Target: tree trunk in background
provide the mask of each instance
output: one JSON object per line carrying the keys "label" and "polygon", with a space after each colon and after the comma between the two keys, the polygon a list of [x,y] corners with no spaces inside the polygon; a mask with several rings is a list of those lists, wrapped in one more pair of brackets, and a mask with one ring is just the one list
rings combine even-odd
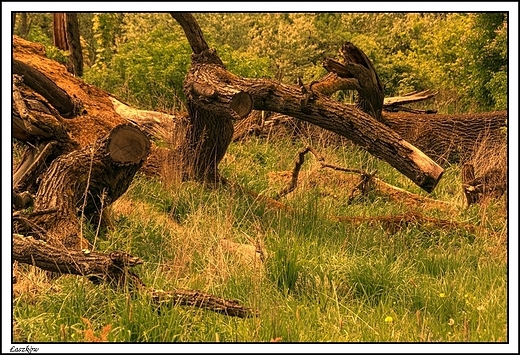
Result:
{"label": "tree trunk in background", "polygon": [[68,51],[69,49],[66,32],[66,13],[53,13],[53,45],[58,48],[64,51]]}
{"label": "tree trunk in background", "polygon": [[411,142],[438,163],[444,166],[450,163],[461,162],[467,162],[479,150],[481,143],[492,147],[506,144],[507,137],[503,129],[507,126],[507,111],[473,114],[452,114],[446,115],[434,114],[388,113],[384,115],[389,127],[398,133],[405,139]]}
{"label": "tree trunk in background", "polygon": [[79,25],[79,21],[76,13],[66,13],[66,19],[67,39],[69,46],[70,58],[69,56],[68,71],[76,76],[81,77],[83,74],[83,60],[82,49],[80,40]]}
{"label": "tree trunk in background", "polygon": [[21,21],[20,28],[19,30],[20,36],[24,38],[27,37],[29,30],[28,21],[28,17],[27,13],[23,12],[20,13]]}
{"label": "tree trunk in background", "polygon": [[69,52],[69,59],[67,65],[67,70],[74,75],[81,77],[83,73],[83,61],[79,30],[79,21],[76,13],[53,13],[53,36],[54,46],[62,50]]}

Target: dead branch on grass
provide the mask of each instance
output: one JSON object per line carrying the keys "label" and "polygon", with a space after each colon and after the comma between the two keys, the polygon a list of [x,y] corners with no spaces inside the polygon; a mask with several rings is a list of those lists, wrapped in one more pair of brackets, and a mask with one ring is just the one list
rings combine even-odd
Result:
{"label": "dead branch on grass", "polygon": [[360,181],[352,191],[349,196],[349,202],[353,201],[355,192],[359,191],[361,196],[365,195],[371,188],[376,188],[387,195],[394,200],[402,202],[403,198],[408,199],[417,203],[428,203],[446,205],[453,205],[452,203],[433,199],[414,194],[398,187],[389,184],[374,176],[378,171],[369,172],[359,169],[342,167],[327,163],[323,157],[312,147],[308,146],[298,152],[295,160],[295,164],[291,175],[291,179],[287,186],[280,191],[275,198],[275,201],[285,196],[296,189],[298,182],[299,173],[304,162],[305,155],[310,152],[314,155],[320,164],[321,169],[327,168],[348,173],[360,174]]}
{"label": "dead branch on grass", "polygon": [[438,228],[446,230],[459,229],[464,229],[471,233],[475,233],[477,227],[467,224],[438,218],[430,217],[415,211],[409,211],[403,214],[368,217],[361,217],[339,216],[334,217],[336,221],[351,223],[357,225],[364,223],[382,223],[385,229],[391,233],[394,233],[401,229],[413,224],[430,227]]}
{"label": "dead branch on grass", "polygon": [[238,301],[225,299],[198,291],[190,290],[182,290],[164,291],[146,287],[139,277],[128,268],[142,264],[144,260],[121,251],[113,251],[109,253],[104,253],[87,250],[68,250],[64,252],[62,248],[57,247],[40,240],[18,234],[13,234],[13,260],[38,267],[45,270],[62,274],[70,274],[88,277],[94,283],[105,281],[118,288],[127,286],[131,289],[141,289],[151,293],[153,299],[159,306],[169,302],[178,305],[199,307],[230,316],[245,318],[258,314],[258,312],[248,307],[241,305]]}

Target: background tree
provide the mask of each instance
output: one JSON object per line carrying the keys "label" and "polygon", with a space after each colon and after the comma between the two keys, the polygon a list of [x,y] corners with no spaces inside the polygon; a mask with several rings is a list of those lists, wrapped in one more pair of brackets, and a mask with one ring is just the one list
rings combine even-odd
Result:
{"label": "background tree", "polygon": [[77,13],[53,13],[53,43],[58,49],[69,52],[67,67],[68,72],[81,77],[83,74],[83,60],[82,49],[80,40],[79,23]]}

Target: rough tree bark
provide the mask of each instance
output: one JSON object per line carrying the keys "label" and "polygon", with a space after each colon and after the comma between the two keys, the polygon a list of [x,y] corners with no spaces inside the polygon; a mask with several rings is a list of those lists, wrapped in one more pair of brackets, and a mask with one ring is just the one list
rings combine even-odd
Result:
{"label": "rough tree bark", "polygon": [[[232,97],[224,97],[225,102],[223,106],[212,107],[205,104],[202,100],[210,99],[217,99],[217,93],[212,87],[199,82],[198,77],[204,69],[204,65],[210,64],[225,70],[224,64],[215,52],[209,48],[195,19],[191,14],[172,13],[173,18],[177,20],[184,30],[193,51],[191,67],[185,79],[184,90],[187,100],[187,105],[190,121],[183,154],[184,158],[184,169],[187,176],[213,183],[220,179],[218,172],[218,164],[224,156],[233,136],[233,119],[242,118],[248,114],[247,103],[251,106],[252,102],[248,95],[236,90],[231,89],[229,93]],[[238,109],[237,113],[230,108],[233,102]]]}
{"label": "rough tree bark", "polygon": [[55,46],[60,49],[69,52],[69,59],[67,65],[67,70],[74,75],[82,77],[83,73],[83,60],[79,29],[79,21],[76,13],[53,13],[53,41]]}
{"label": "rough tree bark", "polygon": [[[249,109],[266,110],[282,113],[317,125],[346,137],[362,147],[372,154],[386,161],[426,191],[430,192],[435,188],[444,170],[423,153],[403,139],[391,129],[357,108],[343,105],[321,94],[313,92],[312,85],[296,87],[265,79],[241,79],[226,70],[216,52],[208,47],[197,23],[191,14],[173,13],[171,15],[180,23],[193,50],[192,65],[185,81],[184,90],[188,100],[189,111],[193,126],[187,139],[192,142],[188,156],[192,156],[195,167],[196,176],[205,180],[218,180],[218,164],[232,139],[233,131],[233,120],[247,116]],[[236,112],[232,104],[235,100],[240,103],[235,106],[247,108]],[[372,104],[371,111],[378,111]],[[243,103],[252,102],[251,106]]]}
{"label": "rough tree bark", "polygon": [[[92,145],[60,156],[54,160],[41,178],[40,184],[34,200],[34,210],[39,211],[56,211],[34,217],[31,221],[46,233],[38,236],[53,245],[62,245],[67,249],[80,249],[89,248],[89,243],[81,236],[81,221],[78,221],[78,211],[87,218],[92,218],[101,212],[103,206],[109,205],[125,192],[137,171],[147,156],[150,148],[149,140],[139,129],[128,125],[121,125],[113,129],[109,135],[99,140]],[[31,229],[21,224],[15,224],[16,232],[28,235],[32,234]]]}
{"label": "rough tree bark", "polygon": [[503,130],[507,125],[507,111],[472,114],[451,114],[447,115],[439,114],[386,113],[385,117],[389,127],[396,131],[404,138],[410,141],[439,164],[444,165],[455,162],[466,162],[470,159],[483,143],[492,146],[498,146],[506,144],[507,136]]}

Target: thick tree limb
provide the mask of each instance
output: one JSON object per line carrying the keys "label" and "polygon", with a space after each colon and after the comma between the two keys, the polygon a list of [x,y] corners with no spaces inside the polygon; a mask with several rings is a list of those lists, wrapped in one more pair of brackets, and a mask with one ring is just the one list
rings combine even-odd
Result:
{"label": "thick tree limb", "polygon": [[79,100],[71,98],[66,92],[59,87],[51,80],[37,69],[16,59],[13,59],[13,74],[23,75],[23,82],[45,98],[52,106],[58,110],[62,117],[67,118],[71,118],[77,115],[81,110],[81,104]]}
{"label": "thick tree limb", "polygon": [[154,290],[152,293],[152,299],[161,306],[168,305],[166,304],[189,306],[203,308],[222,314],[242,318],[248,318],[259,314],[258,312],[242,305],[236,300],[228,300],[198,291],[190,290],[178,290],[170,291]]}
{"label": "thick tree limb", "polygon": [[386,161],[426,191],[431,193],[442,176],[443,169],[418,149],[407,142],[392,130],[365,113],[353,107],[343,105],[320,94],[314,94],[315,98],[306,105],[302,106],[302,92],[296,87],[285,85],[268,79],[242,79],[228,72],[224,68],[213,65],[205,65],[199,67],[197,71],[197,81],[213,89],[218,97],[200,97],[198,102],[209,111],[221,111],[230,110],[225,103],[230,101],[232,94],[238,90],[248,92],[253,99],[255,110],[267,110],[282,113],[312,123],[341,135],[351,140],[372,154]]}
{"label": "thick tree limb", "polygon": [[69,250],[65,251],[61,248],[54,246],[43,241],[13,233],[13,260],[28,264],[33,265],[45,270],[66,274],[97,277],[103,279],[112,279],[117,280],[123,277],[123,273],[127,267],[138,265],[144,263],[141,259],[122,252],[115,251],[109,254],[101,253],[88,250]]}
{"label": "thick tree limb", "polygon": [[352,78],[357,80],[355,90],[358,91],[359,96],[356,102],[356,106],[363,111],[373,117],[380,122],[384,122],[381,114],[383,105],[384,95],[384,88],[371,62],[364,52],[350,42],[345,42],[340,50],[344,63],[341,63],[331,58],[327,58],[324,63],[324,67],[330,72],[335,72],[340,78]]}
{"label": "thick tree limb", "polygon": [[[232,120],[236,114],[230,104],[239,92],[247,93],[253,100],[253,109],[273,111],[291,116],[314,124],[344,136],[365,149],[372,154],[386,161],[427,192],[432,192],[443,174],[443,169],[419,150],[404,140],[379,121],[384,96],[375,95],[375,101],[365,101],[362,108],[373,115],[376,119],[361,111],[338,103],[320,94],[316,94],[304,87],[297,88],[270,80],[260,79],[244,79],[230,73],[225,68],[214,51],[208,49],[199,26],[191,15],[171,13],[183,28],[197,58],[192,57],[192,66],[184,83],[184,91],[188,100],[188,110],[193,123],[186,139],[192,144],[188,147],[186,154],[193,163],[196,176],[218,180],[218,165],[233,137],[233,127]],[[375,90],[382,94],[382,86],[368,58],[356,47],[348,43],[342,48],[346,63],[346,71],[337,74],[346,78],[366,78],[368,83],[359,89],[369,95]]]}
{"label": "thick tree limb", "polygon": [[58,113],[51,112],[45,103],[34,98],[26,97],[21,93],[21,89],[23,80],[19,75],[13,75],[13,96],[12,119],[13,124],[12,131],[13,137],[23,142],[29,142],[33,144],[46,140],[54,140],[68,146],[72,143],[63,124],[56,116],[60,117]]}
{"label": "thick tree limb", "polygon": [[201,30],[192,14],[188,13],[183,13],[171,12],[171,16],[180,24],[184,31],[192,49],[193,53],[198,54],[204,51],[209,49],[209,47],[205,40]]}

